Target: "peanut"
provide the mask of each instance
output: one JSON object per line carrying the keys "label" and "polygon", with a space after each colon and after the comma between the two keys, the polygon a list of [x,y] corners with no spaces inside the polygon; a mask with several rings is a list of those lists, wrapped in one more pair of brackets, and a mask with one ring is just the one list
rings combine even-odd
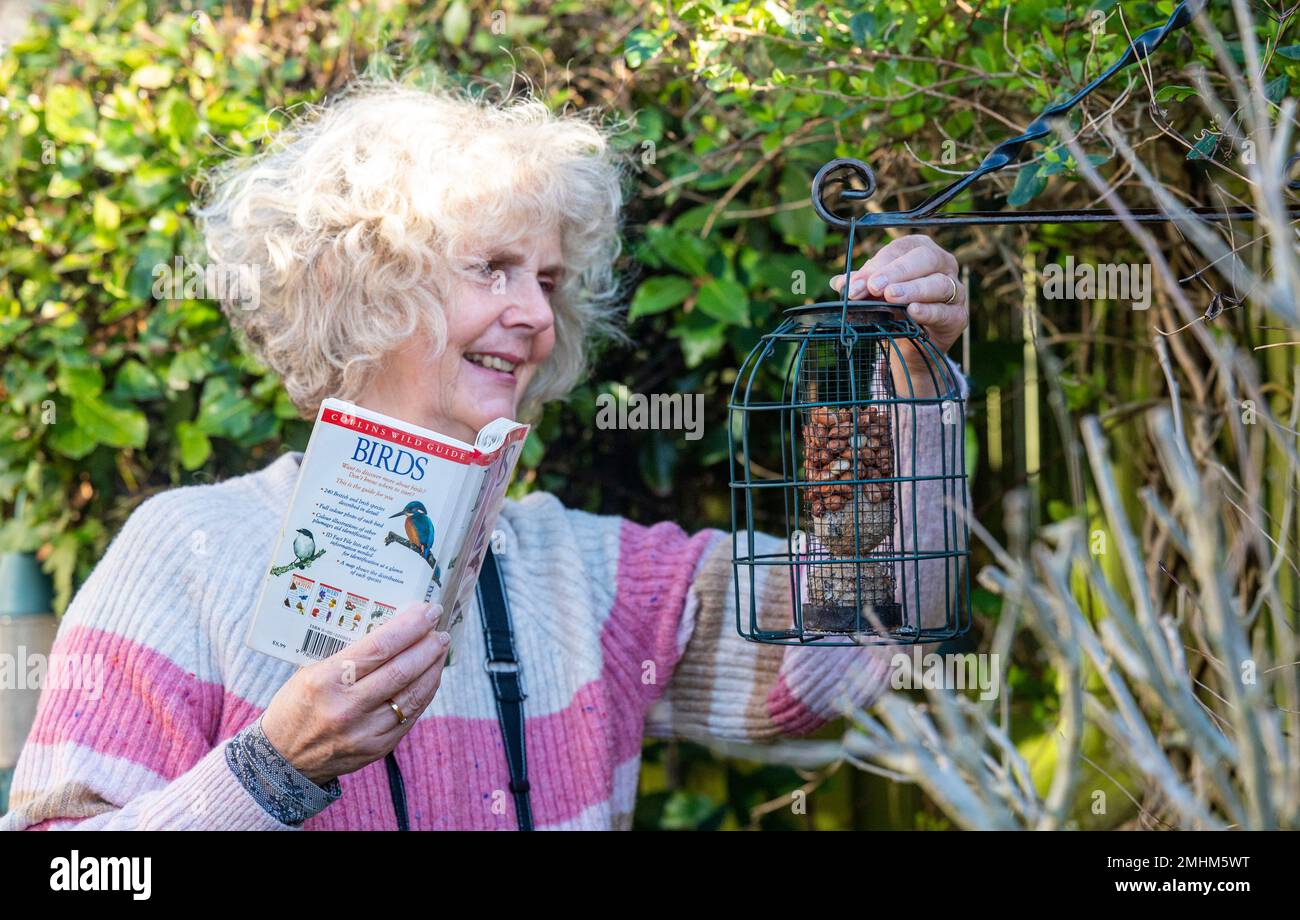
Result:
{"label": "peanut", "polygon": [[892,497],[892,484],[878,481],[892,477],[893,450],[889,411],[886,407],[864,406],[836,409],[817,405],[809,411],[803,429],[802,457],[805,465],[805,479],[809,484],[803,488],[814,517],[840,511],[847,505],[863,501],[878,503]]}

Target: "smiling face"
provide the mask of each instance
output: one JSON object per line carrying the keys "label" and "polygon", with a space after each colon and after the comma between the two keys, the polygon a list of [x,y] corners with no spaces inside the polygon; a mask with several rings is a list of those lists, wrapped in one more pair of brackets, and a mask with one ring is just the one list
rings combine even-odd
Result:
{"label": "smiling face", "polygon": [[520,398],[541,364],[550,356],[555,343],[554,317],[551,302],[562,276],[562,249],[558,231],[550,229],[500,248],[485,247],[476,268],[450,281],[446,317],[446,347],[438,355],[428,335],[418,335],[384,361],[366,392],[357,400],[361,405],[472,443],[480,427],[498,417],[516,418]]}

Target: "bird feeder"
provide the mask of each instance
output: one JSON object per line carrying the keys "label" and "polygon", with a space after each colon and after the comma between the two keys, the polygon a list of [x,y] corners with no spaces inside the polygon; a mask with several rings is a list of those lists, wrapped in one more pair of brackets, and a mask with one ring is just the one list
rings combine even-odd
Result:
{"label": "bird feeder", "polygon": [[[904,308],[878,300],[850,300],[848,294],[855,224],[850,220],[842,299],[787,309],[782,324],[760,339],[739,369],[729,406],[734,565],[738,631],[749,640],[781,644],[912,644],[954,637],[969,629],[968,529],[965,518],[964,399],[958,374]],[[874,181],[854,160],[835,160],[823,167],[812,186],[819,215],[854,199],[848,193]]]}
{"label": "bird feeder", "polygon": [[[980,179],[1019,161],[1028,145],[1046,138],[1085,98],[1120,71],[1150,56],[1169,36],[1187,27],[1207,6],[1205,0],[1183,0],[1163,23],[1132,37],[1121,56],[1073,94],[1043,110],[1022,132],[999,143],[974,167],[912,209],[867,211],[860,205],[875,192],[875,177],[866,163],[841,157],[824,165],[813,181],[813,209],[829,225],[848,232],[842,299],[788,309],[780,326],[760,339],[739,370],[730,402],[729,435],[737,628],[744,638],[781,644],[912,644],[952,638],[969,630],[969,535],[964,448],[964,392],[950,364],[900,306],[877,300],[848,299],[855,232],[897,228],[1058,224],[1254,221],[1258,215],[1249,206],[1048,210],[942,210]],[[1300,155],[1295,152],[1282,164],[1288,190],[1300,192],[1300,179],[1288,179]],[[1204,318],[1212,320],[1228,298],[1216,291]],[[1282,208],[1291,219],[1300,219],[1300,206]]]}

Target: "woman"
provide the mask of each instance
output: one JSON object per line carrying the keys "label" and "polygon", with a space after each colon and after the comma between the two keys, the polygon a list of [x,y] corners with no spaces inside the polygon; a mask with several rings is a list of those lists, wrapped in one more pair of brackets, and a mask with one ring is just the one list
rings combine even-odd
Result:
{"label": "woman", "polygon": [[[258,279],[258,297],[225,308],[253,351],[282,377],[288,396],[307,418],[329,394],[467,440],[494,416],[527,417],[581,380],[588,341],[611,326],[621,201],[619,175],[605,135],[587,118],[553,116],[537,101],[496,105],[374,83],[292,125],[265,154],[218,171],[201,218],[212,261]],[[442,674],[447,638],[431,630],[436,611],[411,608],[334,658],[301,669],[246,649],[242,639],[302,458],[291,452],[257,472],[216,484],[172,489],[140,505],[62,618],[55,653],[104,656],[106,685],[94,701],[73,691],[47,690],[16,773],[7,828],[393,828],[397,811],[384,761],[392,751],[403,775],[412,828],[514,828],[515,812],[490,683],[480,666]],[[500,557],[526,689],[526,745],[534,820],[542,828],[626,828],[634,806],[643,736],[759,741],[818,728],[845,702],[867,705],[884,686],[888,654],[878,649],[785,648],[747,643],[735,633],[730,538],[715,529],[689,535],[671,522],[648,526],[567,509],[552,495],[537,493],[502,508]],[[905,303],[945,352],[965,327],[967,306],[953,257],[922,236],[891,241],[851,277],[851,292]],[[788,590],[774,581],[760,591],[765,616],[788,618]],[[485,656],[482,633],[470,628],[459,651],[470,663]],[[927,416],[917,423],[926,437],[939,421]],[[342,657],[356,666],[345,680]]]}

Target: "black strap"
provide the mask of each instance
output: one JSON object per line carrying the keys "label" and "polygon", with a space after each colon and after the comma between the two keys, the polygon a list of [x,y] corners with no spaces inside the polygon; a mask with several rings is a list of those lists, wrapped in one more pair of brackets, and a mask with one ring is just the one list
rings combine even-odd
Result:
{"label": "black strap", "polygon": [[514,797],[518,826],[521,831],[533,830],[533,822],[529,795],[530,787],[527,776],[523,703],[525,699],[514,643],[512,624],[503,579],[490,547],[485,554],[477,589],[487,654],[484,666],[492,682],[510,777],[509,787]]}
{"label": "black strap", "polygon": [[[487,652],[484,667],[497,700],[497,718],[500,723],[500,736],[506,744],[506,763],[510,771],[510,791],[515,797],[515,812],[520,830],[533,830],[533,807],[528,798],[528,757],[524,750],[524,687],[519,675],[519,661],[515,657],[515,635],[510,619],[510,603],[506,599],[506,584],[489,547],[478,582],[478,610],[482,619]],[[383,763],[389,772],[389,791],[399,830],[411,830],[411,820],[407,814],[406,787],[395,751],[389,751]]]}
{"label": "black strap", "polygon": [[[485,555],[477,590],[487,652],[484,667],[492,681],[510,776],[510,789],[515,799],[517,823],[520,830],[533,830],[525,747],[522,685],[514,646],[512,625],[502,577],[490,548]],[[403,779],[394,751],[384,757],[398,831],[409,831],[409,819]]]}
{"label": "black strap", "polygon": [[410,831],[403,777],[395,756],[395,752],[389,752],[385,758],[390,792],[399,831]]}

